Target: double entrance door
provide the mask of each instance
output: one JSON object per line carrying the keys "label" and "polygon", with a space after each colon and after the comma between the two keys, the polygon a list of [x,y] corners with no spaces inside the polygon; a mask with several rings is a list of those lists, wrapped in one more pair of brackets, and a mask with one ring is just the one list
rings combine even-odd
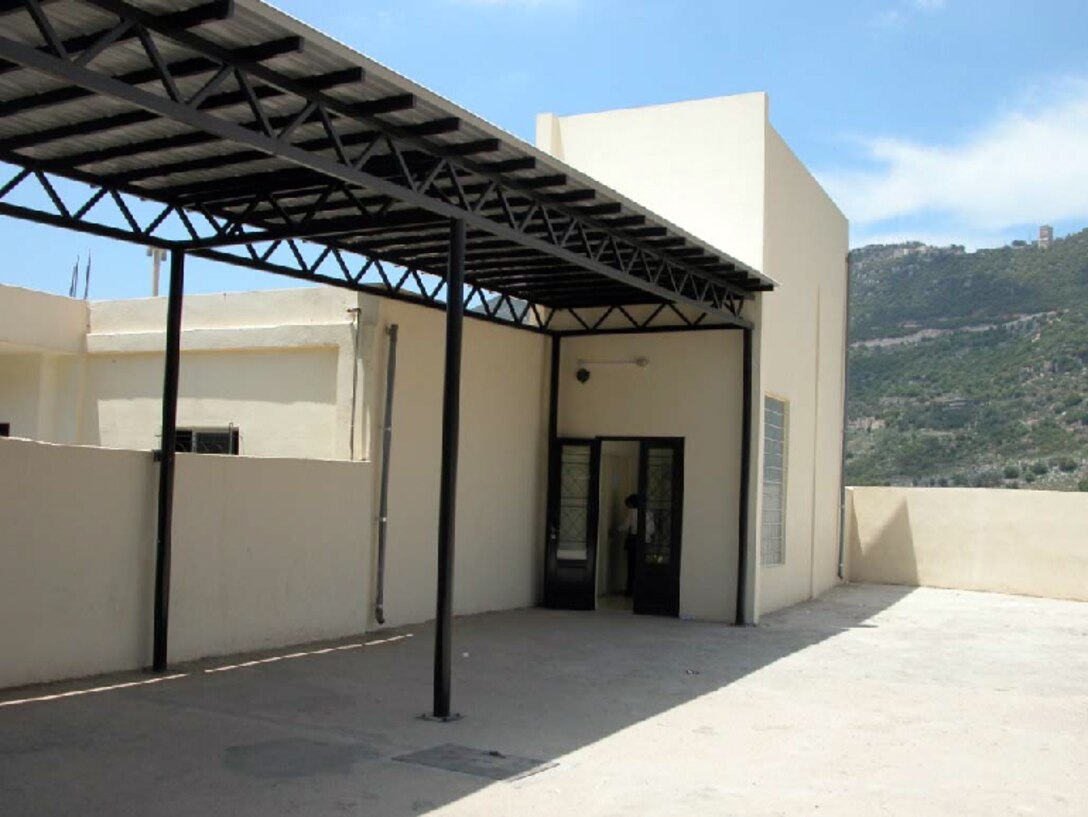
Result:
{"label": "double entrance door", "polygon": [[[559,438],[550,453],[544,594],[545,606],[562,609],[594,609],[605,588],[631,593],[634,613],[678,616],[683,494],[683,440],[672,438]],[[615,496],[617,481],[609,478],[602,486],[602,469],[609,473],[609,462],[602,462],[602,446],[621,441],[631,452],[636,473],[631,493]]]}

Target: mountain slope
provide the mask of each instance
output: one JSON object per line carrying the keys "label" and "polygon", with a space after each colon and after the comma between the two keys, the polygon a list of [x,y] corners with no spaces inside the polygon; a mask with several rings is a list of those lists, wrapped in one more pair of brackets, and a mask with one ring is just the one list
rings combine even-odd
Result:
{"label": "mountain slope", "polygon": [[953,484],[1088,490],[1088,230],[1056,241],[1050,248],[1010,247],[967,254],[959,248],[935,248],[916,243],[862,248],[851,253],[851,335],[847,477],[851,484]]}

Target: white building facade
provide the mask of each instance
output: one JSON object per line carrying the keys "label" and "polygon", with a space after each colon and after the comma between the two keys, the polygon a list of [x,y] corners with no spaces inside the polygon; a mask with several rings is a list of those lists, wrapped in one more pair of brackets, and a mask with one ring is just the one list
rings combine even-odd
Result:
{"label": "white building facade", "polygon": [[[750,541],[749,618],[819,595],[838,580],[845,370],[848,228],[846,219],[770,124],[768,96],[757,93],[569,117],[544,114],[537,119],[538,146],[756,267],[779,284],[773,292],[759,294],[754,305],[753,422],[753,470],[751,474]],[[721,339],[690,333],[674,362],[693,379],[684,386],[661,384],[654,392],[666,403],[677,394],[698,390],[701,401],[711,400],[698,440],[707,468],[688,479],[704,492],[685,503],[685,514],[703,519],[697,530],[736,530],[734,506],[720,499],[737,491],[738,440],[725,429],[738,427],[740,338],[734,334]],[[700,596],[715,603],[691,612],[720,620],[730,618],[710,587],[730,586],[736,562],[708,544],[703,551],[715,554],[703,564],[685,564],[687,583],[708,585]],[[764,424],[769,401],[786,415],[784,444],[767,463]],[[657,340],[585,339],[580,345],[641,348]],[[775,534],[775,521],[782,525],[780,545],[764,547],[761,533]],[[773,494],[775,467],[783,467],[781,495]],[[577,430],[581,421],[564,413],[560,426]],[[765,499],[765,476],[772,490],[775,509]],[[736,553],[736,540],[724,546],[727,553]]]}
{"label": "white building facade", "polygon": [[[742,594],[745,620],[819,594],[837,581],[840,548],[847,230],[846,220],[770,125],[766,95],[749,95],[574,117],[540,116],[537,142],[541,148],[770,276],[779,286],[744,306],[752,331],[750,460],[743,471],[744,356],[741,330],[684,326],[679,314],[669,331],[582,335],[573,321],[550,327],[566,333],[559,342],[545,333],[467,320],[463,356],[455,604],[458,614],[530,606],[547,601],[556,581],[589,581],[590,606],[629,608],[623,597],[628,569],[623,500],[633,493],[649,504],[654,474],[668,461],[669,485],[638,524],[647,556],[638,571],[668,573],[678,584],[678,600],[669,615],[733,623]],[[178,428],[191,432],[194,450],[204,433],[212,451],[256,458],[357,461],[364,470],[380,465],[389,327],[398,325],[398,346],[389,488],[388,555],[384,581],[386,627],[433,617],[441,415],[443,315],[436,309],[330,288],[186,297],[182,325]],[[90,303],[3,286],[0,290],[0,419],[15,437],[65,445],[152,451],[159,446],[165,298]],[[553,510],[564,503],[554,475],[573,462],[596,489],[574,526],[587,537],[585,550],[558,559]],[[340,617],[334,631],[374,629],[376,475],[369,475],[361,513],[358,563],[369,601]],[[556,437],[576,445],[569,464],[548,448],[553,423]],[[675,539],[669,554],[651,554],[648,543],[667,527]],[[231,647],[254,647],[299,636],[277,631]],[[179,503],[185,498],[185,462],[179,472]],[[594,460],[575,461],[582,442]]]}

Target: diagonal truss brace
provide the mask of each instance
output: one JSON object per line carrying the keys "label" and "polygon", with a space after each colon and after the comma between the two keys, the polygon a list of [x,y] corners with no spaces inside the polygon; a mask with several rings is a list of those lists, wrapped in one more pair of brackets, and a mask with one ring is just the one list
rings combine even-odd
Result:
{"label": "diagonal truss brace", "polygon": [[[751,295],[723,279],[639,243],[556,202],[542,202],[515,181],[483,172],[468,159],[442,154],[441,149],[372,116],[359,115],[351,106],[254,62],[247,61],[186,30],[166,27],[155,17],[118,0],[84,0],[118,16],[118,25],[133,29],[168,92],[164,97],[98,72],[67,53],[32,48],[0,37],[0,58],[64,80],[86,90],[112,97],[208,134],[278,158],[338,182],[372,190],[396,202],[417,206],[445,218],[463,218],[472,226],[633,287],[725,317],[738,319],[740,303]],[[287,127],[273,129],[256,93],[247,94],[257,125],[251,128],[201,109],[199,105],[178,96],[167,65],[158,54],[150,30],[175,41],[236,75],[240,88],[253,90],[259,82],[298,99],[298,110]],[[377,131],[401,169],[400,178],[375,175],[342,147],[351,135],[344,130],[360,122]],[[290,140],[299,123],[312,120],[320,122],[335,153],[331,156],[304,149]],[[420,177],[402,158],[406,147],[438,152],[437,161]],[[473,201],[466,195],[462,177],[477,176],[486,180],[485,192]],[[489,214],[484,204],[490,199],[501,204],[497,214]],[[23,0],[46,21],[37,0]],[[453,184],[439,186],[440,178]]]}
{"label": "diagonal truss brace", "polygon": [[[140,245],[186,251],[239,228],[241,224],[206,212],[191,213],[173,204],[148,206],[121,190],[92,185],[73,200],[74,192],[61,186],[67,182],[40,170],[9,168],[14,174],[0,181],[0,215]],[[444,279],[426,272],[398,267],[355,251],[288,239],[270,242],[258,240],[241,244],[238,255],[213,248],[192,250],[193,255],[246,268],[329,285],[436,308],[445,309]],[[485,306],[504,296],[474,285],[464,299],[466,316],[537,332],[546,332],[553,311],[532,306],[522,310],[497,310]],[[25,186],[34,187],[42,203],[36,207],[12,202]],[[111,208],[113,218],[103,217],[107,203]]]}

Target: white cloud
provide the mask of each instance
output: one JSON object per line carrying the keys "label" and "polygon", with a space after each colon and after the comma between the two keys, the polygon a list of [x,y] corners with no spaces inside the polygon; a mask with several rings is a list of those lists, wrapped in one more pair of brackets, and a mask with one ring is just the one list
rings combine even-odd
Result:
{"label": "white cloud", "polygon": [[862,229],[878,230],[880,221],[939,216],[947,227],[988,234],[1017,225],[1065,220],[1088,220],[1088,82],[1079,82],[1050,104],[1002,114],[958,143],[936,144],[886,137],[859,140],[867,169],[830,169],[817,175],[850,219]]}
{"label": "white cloud", "polygon": [[877,27],[884,28],[888,28],[897,26],[904,21],[904,15],[902,11],[898,9],[887,9],[878,12],[874,18],[873,22]]}
{"label": "white cloud", "polygon": [[875,27],[884,29],[897,28],[906,23],[909,17],[914,13],[926,13],[930,14],[941,11],[946,7],[946,0],[905,0],[905,2],[890,6],[875,13],[871,22]]}

